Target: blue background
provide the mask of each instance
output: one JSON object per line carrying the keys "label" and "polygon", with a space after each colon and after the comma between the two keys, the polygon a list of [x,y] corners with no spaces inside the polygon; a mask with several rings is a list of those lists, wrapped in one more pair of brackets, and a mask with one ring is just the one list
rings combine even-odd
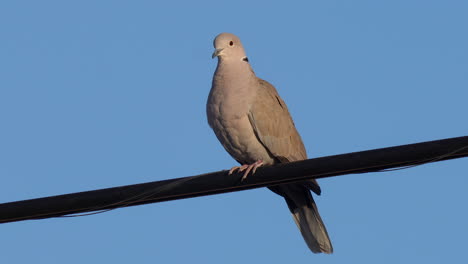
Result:
{"label": "blue background", "polygon": [[[466,1],[311,1],[274,3],[270,1],[174,1],[165,3],[154,1],[3,1],[0,6],[0,202],[5,202],[194,175],[230,168],[236,163],[222,148],[206,122],[205,105],[216,61],[211,59],[213,37],[222,32],[235,33],[241,38],[257,76],[272,82],[288,105],[311,158],[315,157],[467,135],[468,61],[468,5]],[[93,216],[0,224],[0,263],[299,263],[463,263],[467,261],[468,211],[465,206],[468,199],[467,159],[458,159],[392,172],[345,176],[320,180],[324,195],[316,199],[335,248],[334,255],[313,255],[306,247],[282,198],[262,189],[120,209]]]}

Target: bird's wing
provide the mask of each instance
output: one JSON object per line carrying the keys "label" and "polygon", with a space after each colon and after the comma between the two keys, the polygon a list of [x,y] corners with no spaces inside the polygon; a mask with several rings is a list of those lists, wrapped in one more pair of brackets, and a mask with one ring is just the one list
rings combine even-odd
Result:
{"label": "bird's wing", "polygon": [[281,162],[286,162],[302,160],[307,158],[305,147],[299,134],[296,129],[287,107],[282,99],[277,92],[274,86],[262,79],[258,79],[258,87],[256,96],[249,112],[249,120],[257,137],[266,149]]}

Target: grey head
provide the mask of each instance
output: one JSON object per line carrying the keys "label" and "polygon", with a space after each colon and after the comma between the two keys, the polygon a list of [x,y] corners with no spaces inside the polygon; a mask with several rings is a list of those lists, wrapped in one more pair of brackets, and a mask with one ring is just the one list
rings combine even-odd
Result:
{"label": "grey head", "polygon": [[211,58],[219,57],[218,58],[223,61],[248,61],[245,51],[241,42],[239,38],[233,34],[229,33],[221,33],[215,38],[213,43],[215,50]]}

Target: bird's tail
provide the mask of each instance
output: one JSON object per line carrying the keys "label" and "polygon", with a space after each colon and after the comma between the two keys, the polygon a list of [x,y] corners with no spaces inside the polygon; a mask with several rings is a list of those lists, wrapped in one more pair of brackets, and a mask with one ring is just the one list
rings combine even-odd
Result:
{"label": "bird's tail", "polygon": [[289,208],[298,227],[306,243],[312,252],[317,253],[325,253],[329,254],[333,252],[333,248],[325,226],[321,218],[316,205],[308,188],[300,184],[289,184],[277,186],[275,187],[281,190],[282,195],[285,199]]}

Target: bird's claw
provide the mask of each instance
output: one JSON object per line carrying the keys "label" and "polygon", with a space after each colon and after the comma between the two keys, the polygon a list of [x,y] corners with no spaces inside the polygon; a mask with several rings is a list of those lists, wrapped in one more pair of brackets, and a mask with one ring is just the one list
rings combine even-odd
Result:
{"label": "bird's claw", "polygon": [[228,174],[230,175],[237,170],[240,172],[242,172],[245,170],[243,177],[242,176],[241,181],[244,181],[247,177],[250,172],[252,172],[252,176],[255,173],[257,168],[263,165],[263,161],[261,160],[259,160],[251,164],[245,164],[241,166],[236,166],[231,168]]}

